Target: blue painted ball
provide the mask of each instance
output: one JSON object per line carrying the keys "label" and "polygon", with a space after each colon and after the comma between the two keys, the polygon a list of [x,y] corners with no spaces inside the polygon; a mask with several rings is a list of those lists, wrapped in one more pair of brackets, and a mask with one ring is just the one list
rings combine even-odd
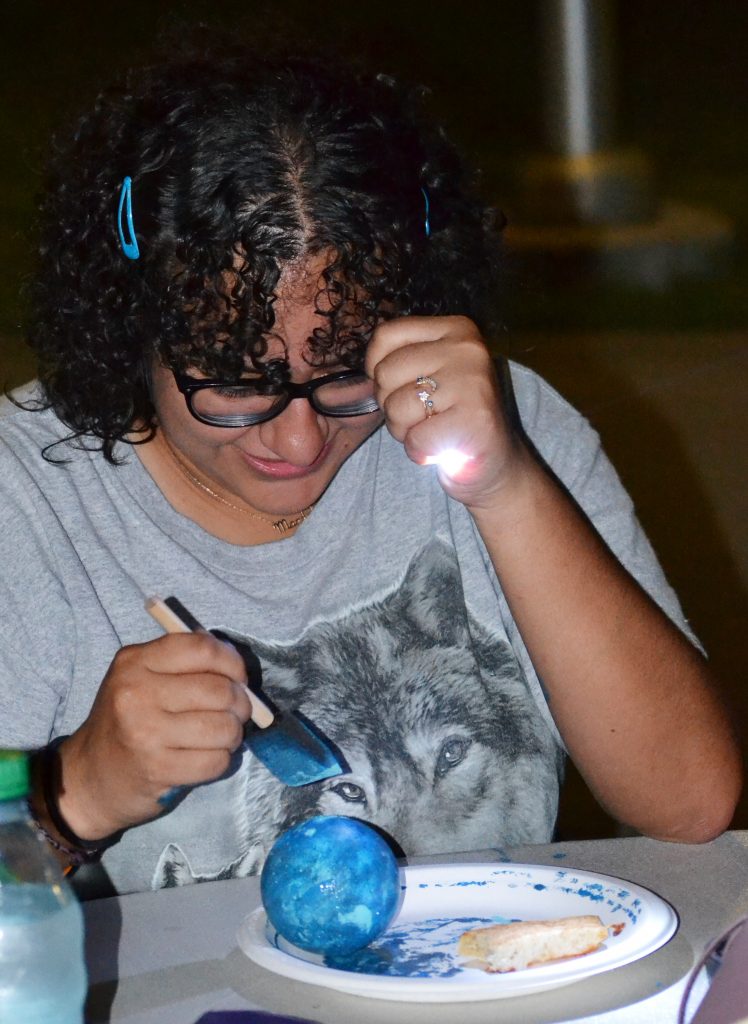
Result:
{"label": "blue painted ball", "polygon": [[400,874],[395,856],[386,842],[375,830],[360,821],[344,816],[316,816],[293,827],[278,837],[268,855],[261,874],[261,897],[268,919],[282,937],[301,949],[327,955],[345,955],[367,946],[387,928],[397,911],[400,895]]}

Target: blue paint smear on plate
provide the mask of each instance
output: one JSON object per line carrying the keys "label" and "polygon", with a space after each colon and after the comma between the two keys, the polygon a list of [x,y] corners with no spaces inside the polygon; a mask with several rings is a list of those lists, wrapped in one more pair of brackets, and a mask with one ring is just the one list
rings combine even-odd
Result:
{"label": "blue paint smear on plate", "polygon": [[474,880],[464,880],[445,882],[439,882],[427,883],[422,887],[432,887],[437,889],[448,888],[486,887],[492,884],[489,880],[483,879],[476,879]]}
{"label": "blue paint smear on plate", "polygon": [[508,922],[504,917],[482,918],[466,917],[462,918],[432,918],[392,927],[367,948],[345,956],[326,956],[324,962],[326,967],[362,974],[394,977],[421,978],[447,978],[462,973],[464,965],[456,953],[458,939],[463,932],[473,928]]}
{"label": "blue paint smear on plate", "polygon": [[[492,876],[501,879],[502,884],[508,889],[516,889],[523,885],[530,890],[541,892],[545,890],[551,893],[557,892],[580,897],[605,907],[612,912],[624,914],[632,924],[636,924],[644,909],[639,899],[632,899],[629,891],[618,886],[607,886],[602,883],[591,881],[584,883],[575,872],[560,868],[555,870],[555,877],[546,884],[535,881],[532,870],[513,868],[500,868],[491,872]],[[565,857],[566,853],[553,856]]]}
{"label": "blue paint smear on plate", "polygon": [[[559,871],[557,882],[552,888],[558,891],[588,899],[594,903],[602,904],[615,913],[622,913],[635,925],[638,921],[643,908],[640,899],[634,899],[627,905],[620,901],[630,899],[630,893],[618,887],[611,887],[598,883],[583,884],[577,877],[569,876],[563,871]],[[560,881],[569,881],[571,885],[563,885]]]}
{"label": "blue paint smear on plate", "polygon": [[596,885],[591,885],[586,888],[582,887],[576,890],[577,894],[582,897],[588,898],[594,902],[601,902],[604,898],[604,894],[602,890],[602,886]]}

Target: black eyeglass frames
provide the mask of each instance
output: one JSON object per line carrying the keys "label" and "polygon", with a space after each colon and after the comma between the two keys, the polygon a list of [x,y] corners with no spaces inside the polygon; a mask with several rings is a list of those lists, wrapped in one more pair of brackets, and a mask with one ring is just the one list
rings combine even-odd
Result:
{"label": "black eyeglass frames", "polygon": [[178,388],[184,396],[190,413],[199,421],[212,426],[227,427],[252,426],[269,420],[280,414],[292,400],[303,398],[308,400],[316,412],[326,416],[345,417],[365,415],[379,409],[374,396],[373,381],[359,370],[343,370],[302,383],[286,382],[272,383],[263,378],[228,381],[212,379],[199,379],[172,371]]}

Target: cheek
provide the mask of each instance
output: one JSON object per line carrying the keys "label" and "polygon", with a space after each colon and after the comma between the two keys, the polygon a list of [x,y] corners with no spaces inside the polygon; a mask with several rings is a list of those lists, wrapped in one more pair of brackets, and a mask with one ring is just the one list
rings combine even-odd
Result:
{"label": "cheek", "polygon": [[358,422],[354,419],[349,420],[347,425],[341,428],[340,433],[346,450],[352,450],[358,447],[380,427],[384,421],[384,415],[378,412],[365,417],[360,417],[367,422]]}
{"label": "cheek", "polygon": [[234,441],[246,432],[246,428],[232,429],[218,428],[203,424],[191,415],[185,399],[176,386],[173,377],[169,372],[160,368],[153,373],[152,386],[152,396],[159,426],[168,441],[186,453],[193,451],[218,448]]}
{"label": "cheek", "polygon": [[177,390],[176,395],[170,394],[164,395],[162,401],[155,401],[157,415],[159,426],[166,439],[176,448],[188,455],[192,455],[208,451],[214,451],[234,442],[247,432],[247,428],[230,429],[213,427],[203,424],[192,416],[182,395]]}

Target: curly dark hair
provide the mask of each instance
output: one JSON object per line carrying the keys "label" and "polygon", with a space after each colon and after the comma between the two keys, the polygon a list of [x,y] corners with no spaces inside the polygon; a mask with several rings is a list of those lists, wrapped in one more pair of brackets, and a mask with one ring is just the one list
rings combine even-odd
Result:
{"label": "curly dark hair", "polygon": [[[304,57],[269,57],[225,47],[219,52],[185,55],[128,72],[121,83],[103,92],[66,142],[56,144],[41,204],[40,261],[31,290],[30,345],[36,351],[45,399],[76,437],[94,437],[111,462],[114,444],[136,428],[153,431],[156,422],[147,384],[146,364],[154,355],[177,372],[194,366],[209,375],[234,380],[262,359],[273,324],[275,292],[283,267],[302,257],[330,252],[317,305],[328,321],[309,343],[315,358],[359,366],[375,323],[395,315],[465,313],[490,334],[497,325],[497,278],[501,217],[479,198],[474,175],[443,130],[424,114],[425,89],[402,86],[392,78]],[[132,177],[132,207],[140,259],[125,258],[117,235],[117,207],[124,176]]]}

